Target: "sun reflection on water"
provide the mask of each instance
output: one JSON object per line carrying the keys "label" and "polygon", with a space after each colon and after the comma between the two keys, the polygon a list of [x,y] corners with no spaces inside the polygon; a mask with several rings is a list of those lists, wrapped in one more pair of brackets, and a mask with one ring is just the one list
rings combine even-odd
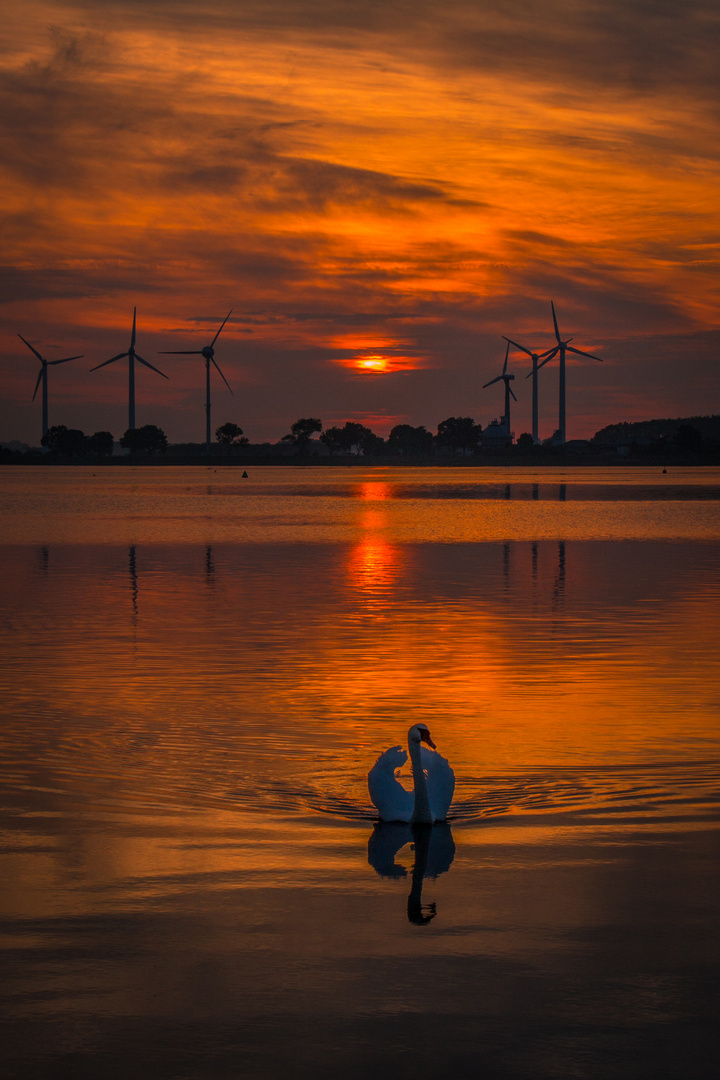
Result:
{"label": "sun reflection on water", "polygon": [[351,585],[368,601],[377,601],[389,598],[391,591],[402,573],[404,560],[402,548],[398,545],[392,545],[381,536],[371,533],[350,549],[348,559],[348,574]]}
{"label": "sun reflection on water", "polygon": [[358,485],[355,492],[356,497],[360,500],[369,501],[385,501],[394,497],[394,492],[393,485],[384,481],[367,481]]}

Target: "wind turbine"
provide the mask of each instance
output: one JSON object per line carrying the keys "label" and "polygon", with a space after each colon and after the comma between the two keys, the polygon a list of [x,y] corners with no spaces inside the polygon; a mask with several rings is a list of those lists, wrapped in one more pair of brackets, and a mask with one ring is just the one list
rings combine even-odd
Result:
{"label": "wind turbine", "polygon": [[552,349],[539,354],[512,340],[504,337],[507,342],[531,357],[533,364],[532,371],[526,378],[532,376],[532,435],[533,443],[537,445],[539,442],[538,419],[538,380],[537,376],[538,368],[538,361],[544,357],[550,358],[549,353],[558,351]]}
{"label": "wind turbine", "polygon": [[482,388],[486,388],[501,380],[505,383],[505,405],[504,420],[510,435],[510,395],[517,403],[517,399],[510,386],[510,381],[514,380],[515,376],[507,373],[509,350],[509,343],[508,341],[502,374],[485,384]]}
{"label": "wind turbine", "polygon": [[572,338],[565,339],[561,338],[553,302],[551,301],[555,335],[558,343],[545,357],[539,366],[538,370],[552,359],[558,352],[560,357],[559,380],[559,426],[560,446],[566,442],[566,396],[565,373],[565,357],[567,351],[603,362],[601,358],[568,345]]}
{"label": "wind turbine", "polygon": [[210,364],[214,365],[231,394],[233,393],[231,388],[214,357],[214,346],[221,332],[232,313],[232,308],[219,328],[210,344],[199,350],[163,351],[163,354],[174,355],[201,355],[205,358],[206,374],[206,441],[207,451],[209,454],[211,447],[211,404],[210,381]]}
{"label": "wind turbine", "polygon": [[76,359],[81,358],[85,354],[54,360],[47,360],[25,339],[19,333],[18,336],[35,355],[41,361],[41,368],[39,372],[32,399],[34,401],[41,383],[42,383],[42,437],[46,436],[48,429],[48,393],[47,372],[48,366],[60,364]]}
{"label": "wind turbine", "polygon": [[135,381],[134,364],[135,360],[167,379],[167,375],[139,356],[135,350],[136,330],[136,307],[134,307],[131,341],[129,348],[126,352],[119,354],[95,367],[91,371],[97,370],[127,356],[129,360],[129,410],[128,415],[129,421],[128,426],[129,430],[135,430]]}

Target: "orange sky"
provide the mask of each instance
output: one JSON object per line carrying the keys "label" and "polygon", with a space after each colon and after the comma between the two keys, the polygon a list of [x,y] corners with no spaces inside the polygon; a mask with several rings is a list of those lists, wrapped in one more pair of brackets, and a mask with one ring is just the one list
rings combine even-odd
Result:
{"label": "orange sky", "polygon": [[[168,382],[142,368],[137,377],[137,423],[160,423],[172,441],[203,440],[204,374],[200,357],[158,357],[159,350],[201,348],[233,307],[216,356],[236,395],[214,382],[213,424],[237,421],[253,441],[279,439],[298,416],[317,415],[327,427],[353,418],[384,434],[398,421],[434,427],[448,415],[471,415],[484,426],[502,411],[502,386],[481,387],[502,369],[504,333],[541,350],[553,342],[549,300],[574,344],[606,358],[602,365],[575,357],[568,370],[568,437],[587,436],[608,422],[719,411],[717,52],[720,17],[712,4],[561,0],[528,3],[363,4],[345,0],[211,0],[208,4],[32,1],[4,15],[0,86],[4,152],[0,173],[4,242],[0,360],[6,390],[0,438],[38,442],[40,402],[30,403],[38,363],[15,336],[20,332],[51,360],[82,351],[84,358],[50,372],[50,422],[121,435],[127,425],[125,362],[88,374],[88,369],[128,347],[133,305],[138,304],[138,352],[171,376]],[[552,363],[541,374],[541,437],[557,427],[557,370]],[[516,355],[515,434],[530,428],[529,364]]]}

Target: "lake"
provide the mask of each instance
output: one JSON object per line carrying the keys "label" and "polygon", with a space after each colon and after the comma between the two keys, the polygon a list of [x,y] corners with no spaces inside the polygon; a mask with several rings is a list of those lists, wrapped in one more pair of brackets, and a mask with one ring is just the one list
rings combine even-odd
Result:
{"label": "lake", "polygon": [[[720,903],[720,469],[248,468],[80,468],[5,467],[0,471],[2,638],[0,657],[0,917],[3,971],[0,1052],[6,1077],[139,1080],[439,1078],[695,1080],[720,1076],[717,1030]],[[417,722],[424,722],[456,773],[456,791],[447,823],[424,830],[378,822],[365,782],[369,768]]]}

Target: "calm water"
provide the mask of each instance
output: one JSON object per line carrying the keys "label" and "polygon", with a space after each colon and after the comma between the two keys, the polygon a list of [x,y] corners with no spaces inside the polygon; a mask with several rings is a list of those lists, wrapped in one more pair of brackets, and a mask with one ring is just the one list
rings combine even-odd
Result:
{"label": "calm water", "polygon": [[[90,1078],[439,1078],[714,1078],[718,1075],[720,667],[720,470],[249,469],[90,469],[0,469],[2,637],[0,683],[2,1012],[0,1042],[6,1076]],[[455,769],[458,784],[450,822],[414,839],[408,826],[376,826],[364,779],[376,757],[422,719]]]}

